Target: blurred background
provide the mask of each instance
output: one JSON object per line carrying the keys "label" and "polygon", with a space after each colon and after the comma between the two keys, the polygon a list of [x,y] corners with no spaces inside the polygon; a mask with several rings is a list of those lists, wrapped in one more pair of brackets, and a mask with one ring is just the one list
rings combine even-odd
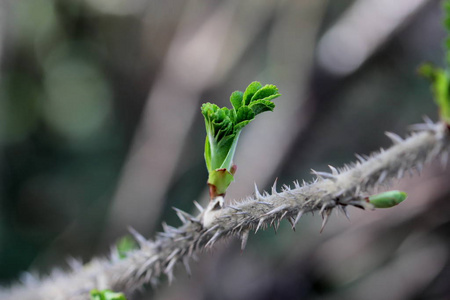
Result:
{"label": "blurred background", "polygon": [[[235,90],[242,90],[254,80],[278,85],[282,95],[274,112],[264,114],[242,133],[236,156],[238,171],[227,195],[227,199],[238,199],[252,194],[254,183],[267,191],[277,177],[279,184],[311,179],[310,168],[326,172],[328,164],[338,167],[355,159],[354,153],[366,154],[391,144],[383,133],[389,130],[404,135],[410,124],[421,122],[424,115],[438,119],[428,83],[416,74],[417,65],[425,61],[440,65],[444,63],[441,1],[423,0],[278,0],[215,1],[199,0],[1,0],[0,9],[0,284],[5,287],[20,280],[27,269],[44,276],[57,266],[66,267],[67,257],[77,257],[86,262],[93,256],[107,254],[110,246],[132,226],[149,239],[160,229],[162,220],[173,226],[180,225],[171,206],[194,212],[193,200],[207,204],[206,169],[203,158],[205,133],[200,104],[207,101],[229,106],[229,95]],[[173,285],[164,283],[156,290],[146,289],[130,299],[450,299],[450,199],[449,172],[434,163],[425,168],[421,176],[408,174],[392,187],[409,192],[409,199],[396,208],[366,212],[350,210],[351,222],[341,215],[332,217],[324,233],[319,234],[321,217],[306,216],[299,223],[295,233],[284,222],[276,236],[272,229],[251,236],[246,250],[241,254],[238,241],[230,240],[201,255],[190,279],[180,267]]]}

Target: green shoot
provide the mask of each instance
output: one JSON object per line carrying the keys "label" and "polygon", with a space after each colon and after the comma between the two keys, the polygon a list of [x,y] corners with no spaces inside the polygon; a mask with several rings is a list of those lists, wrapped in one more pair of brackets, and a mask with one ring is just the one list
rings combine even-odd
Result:
{"label": "green shoot", "polygon": [[124,295],[123,293],[117,293],[110,290],[103,290],[99,291],[99,290],[94,289],[90,291],[90,299],[93,300],[127,300]]}
{"label": "green shoot", "polygon": [[407,193],[401,191],[395,190],[391,191],[381,193],[368,197],[367,200],[370,204],[374,205],[375,208],[389,208],[397,205],[403,201],[407,198]]}
{"label": "green shoot", "polygon": [[210,198],[213,199],[218,196],[224,196],[228,187],[234,179],[234,174],[236,170],[233,160],[237,144],[241,130],[254,119],[256,115],[266,111],[273,111],[275,104],[271,101],[280,96],[276,85],[267,85],[263,86],[258,82],[253,82],[246,88],[245,92],[237,91],[233,92],[230,97],[230,101],[233,107],[232,110],[226,107],[220,108],[216,104],[206,103],[202,105],[201,110],[205,120],[206,129],[205,156],[206,165],[209,173],[208,180],[208,184],[210,187]]}

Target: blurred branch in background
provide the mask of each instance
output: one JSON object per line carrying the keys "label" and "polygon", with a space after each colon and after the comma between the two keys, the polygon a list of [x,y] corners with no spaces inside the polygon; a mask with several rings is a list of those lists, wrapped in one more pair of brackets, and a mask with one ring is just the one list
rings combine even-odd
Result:
{"label": "blurred branch in background", "polygon": [[405,24],[406,20],[430,0],[400,0],[395,2],[387,0],[357,0],[345,13],[323,36],[319,42],[318,47],[318,64],[327,71],[339,75],[348,75],[357,70],[366,60],[372,56],[379,47],[383,45],[392,34]]}

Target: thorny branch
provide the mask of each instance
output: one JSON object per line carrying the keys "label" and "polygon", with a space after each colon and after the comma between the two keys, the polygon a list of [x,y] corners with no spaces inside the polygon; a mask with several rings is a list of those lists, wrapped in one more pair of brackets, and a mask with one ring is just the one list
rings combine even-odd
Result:
{"label": "thorny branch", "polygon": [[339,169],[330,166],[331,173],[313,171],[317,178],[312,182],[300,184],[296,181],[293,188],[284,185],[281,191],[277,191],[275,183],[270,194],[265,192],[261,194],[255,186],[255,195],[239,202],[235,202],[222,209],[216,210],[214,203],[204,210],[196,203],[201,215],[194,216],[180,210],[174,209],[183,224],[179,229],[163,224],[164,230],[153,240],[147,240],[138,233],[131,229],[141,248],[133,252],[124,260],[120,260],[114,249],[109,259],[95,259],[86,266],[74,260],[70,262],[73,271],[66,273],[58,271],[42,281],[28,274],[23,279],[24,286],[19,285],[0,295],[2,299],[72,299],[76,300],[89,299],[88,293],[92,289],[109,289],[131,293],[138,289],[145,283],[157,284],[160,276],[164,274],[172,281],[175,265],[181,262],[190,274],[189,261],[197,252],[212,245],[223,237],[236,235],[240,237],[244,249],[250,231],[256,231],[272,226],[276,231],[281,220],[286,218],[291,224],[293,229],[303,214],[315,211],[319,211],[323,219],[323,227],[333,209],[338,208],[346,214],[346,207],[350,205],[365,209],[371,206],[363,199],[371,189],[383,184],[388,184],[394,178],[401,178],[405,172],[411,172],[415,169],[420,171],[424,164],[439,156],[443,165],[447,165],[450,141],[450,128],[446,125],[425,119],[425,123],[412,126],[413,132],[405,140],[393,133],[386,134],[394,143],[389,149],[382,150],[369,156],[357,156],[358,161]]}

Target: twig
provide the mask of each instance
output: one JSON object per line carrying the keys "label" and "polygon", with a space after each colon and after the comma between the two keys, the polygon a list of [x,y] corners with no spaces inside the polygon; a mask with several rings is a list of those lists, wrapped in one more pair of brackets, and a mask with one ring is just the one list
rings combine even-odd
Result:
{"label": "twig", "polygon": [[324,220],[324,226],[328,216],[334,208],[344,209],[350,205],[362,208],[368,207],[363,197],[367,191],[382,184],[387,184],[393,178],[402,177],[405,171],[420,170],[423,164],[439,156],[443,164],[447,161],[450,143],[449,128],[445,124],[428,122],[414,126],[417,131],[404,140],[391,133],[387,134],[394,142],[393,146],[367,157],[358,156],[359,161],[338,169],[330,167],[331,173],[313,171],[317,178],[311,183],[295,183],[293,188],[285,186],[279,193],[274,186],[271,194],[261,193],[255,188],[255,195],[233,205],[219,210],[205,209],[198,217],[176,210],[183,224],[180,228],[164,226],[164,230],[153,240],[146,240],[136,232],[132,231],[141,248],[131,253],[125,260],[120,260],[114,250],[110,259],[95,259],[87,265],[72,262],[73,271],[66,273],[56,271],[53,275],[41,281],[28,274],[24,280],[24,285],[15,287],[0,295],[2,299],[67,299],[82,300],[89,298],[88,293],[93,288],[102,289],[106,288],[131,293],[139,288],[145,283],[157,284],[160,276],[164,273],[172,282],[175,265],[181,262],[189,273],[189,260],[198,251],[211,246],[223,237],[237,235],[242,239],[242,247],[246,245],[249,231],[272,226],[277,229],[282,218],[286,218],[294,228],[302,214],[319,210]]}

